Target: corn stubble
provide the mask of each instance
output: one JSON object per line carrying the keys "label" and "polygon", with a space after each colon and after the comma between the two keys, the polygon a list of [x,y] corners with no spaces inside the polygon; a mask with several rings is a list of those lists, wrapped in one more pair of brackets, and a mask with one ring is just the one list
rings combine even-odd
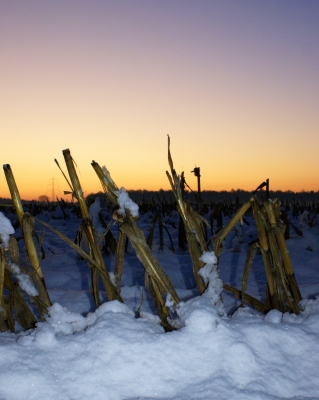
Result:
{"label": "corn stubble", "polygon": [[[130,209],[125,209],[125,215],[115,212],[113,217],[119,222],[119,229],[129,240],[138,258],[142,263],[145,270],[145,286],[150,288],[154,298],[155,302],[163,327],[168,331],[174,329],[169,323],[170,314],[163,300],[162,295],[170,296],[176,305],[180,302],[179,298],[173,285],[156,258],[151,251],[146,241],[143,231],[136,225],[136,220],[131,214]],[[102,169],[98,163],[93,160],[91,164],[97,175],[108,198],[117,206],[119,206],[117,199],[119,190],[117,186],[106,169]],[[121,239],[121,248],[117,248],[117,253],[120,257],[115,274],[118,282],[122,272],[124,261],[123,253],[124,241]]]}
{"label": "corn stubble", "polygon": [[92,285],[92,291],[96,306],[99,307],[101,303],[98,286],[98,278],[100,276],[109,300],[118,300],[123,302],[118,290],[112,282],[107,271],[99,245],[96,234],[94,231],[87,207],[84,198],[80,182],[75,169],[74,162],[69,149],[63,150],[63,154],[73,189],[73,194],[78,201],[82,216],[82,223],[81,227],[83,236],[89,249],[90,257],[96,262],[91,269]]}
{"label": "corn stubble", "polygon": [[[230,291],[244,303],[248,304],[262,312],[266,312],[272,309],[277,309],[282,312],[288,311],[297,314],[301,313],[298,304],[302,298],[297,284],[284,237],[285,226],[280,219],[280,202],[276,199],[272,201],[268,199],[263,202],[262,207],[258,202],[258,198],[254,195],[242,205],[235,215],[213,240],[213,246],[216,256],[219,257],[222,251],[222,242],[228,234],[240,220],[248,209],[252,207],[258,233],[258,241],[251,244],[247,256],[242,281],[242,291],[224,284],[224,289]],[[264,264],[267,282],[266,305],[245,293],[247,288],[249,275],[257,249],[260,249]]]}
{"label": "corn stubble", "polygon": [[[32,296],[31,299],[38,309],[40,315],[42,320],[45,320],[47,314],[47,310],[52,304],[49,295],[47,291],[38,256],[33,238],[34,224],[33,217],[29,214],[24,212],[20,196],[18,190],[10,165],[6,164],[3,166],[6,179],[22,231],[29,261],[31,266],[31,270],[26,271],[35,285],[38,292],[38,296]],[[18,261],[17,256],[15,261]]]}
{"label": "corn stubble", "polygon": [[[85,242],[88,253],[79,245],[48,224],[24,212],[20,196],[9,164],[3,166],[10,192],[22,231],[30,267],[20,266],[21,271],[29,275],[38,292],[38,296],[30,296],[42,320],[46,318],[51,302],[46,287],[36,247],[33,239],[35,221],[54,232],[88,262],[91,271],[92,283],[92,294],[97,308],[101,303],[98,285],[100,278],[104,286],[108,299],[123,301],[120,291],[125,255],[125,245],[128,239],[145,269],[145,285],[152,294],[162,325],[167,332],[175,329],[171,322],[171,314],[164,301],[163,295],[173,301],[175,306],[179,304],[180,300],[172,283],[151,250],[155,226],[158,221],[160,233],[160,251],[164,246],[164,228],[168,234],[172,251],[174,251],[173,242],[159,212],[155,212],[147,241],[143,232],[136,224],[137,217],[133,217],[129,209],[123,212],[114,211],[112,220],[102,237],[107,235],[111,224],[118,222],[119,229],[117,242],[112,242],[112,248],[115,253],[115,264],[114,268],[115,282],[111,280],[102,256],[100,243],[101,237],[93,227],[70,150],[66,149],[63,154],[68,172],[69,180],[55,160],[70,188],[73,197],[77,199],[82,217],[82,223],[79,229],[79,235]],[[283,312],[287,310],[296,314],[300,312],[298,304],[301,297],[285,242],[285,225],[280,218],[280,203],[277,199],[273,201],[267,199],[260,204],[254,193],[238,210],[226,226],[218,228],[218,234],[213,236],[212,240],[214,253],[219,258],[222,252],[222,242],[249,209],[252,208],[258,232],[258,239],[251,243],[245,263],[241,290],[226,284],[222,286],[242,301],[242,305],[246,303],[261,312],[265,313],[274,308]],[[17,281],[12,278],[15,274],[12,264],[20,265],[19,247],[15,238],[11,234],[8,249],[0,245],[0,331],[14,330],[15,320],[25,329],[34,327],[37,320],[26,301]],[[170,171],[166,173],[175,197],[182,227],[185,233],[193,267],[193,271],[199,293],[203,294],[208,286],[202,279],[199,273],[204,264],[200,259],[203,252],[208,251],[208,246],[205,236],[204,224],[209,225],[205,218],[195,211],[184,196],[184,174],[178,176],[174,168],[170,148],[170,140],[168,136],[168,160]],[[246,293],[249,277],[257,250],[261,253],[264,265],[267,282],[266,304]],[[93,160],[91,164],[96,173],[108,198],[119,209],[118,197],[119,189],[106,169]],[[269,181],[259,186],[267,185],[269,194]],[[5,289],[10,295],[4,295]]]}
{"label": "corn stubble", "polygon": [[203,222],[208,224],[204,218],[193,210],[190,204],[184,199],[183,190],[183,183],[182,176],[178,176],[174,168],[170,150],[170,138],[168,135],[168,161],[170,168],[170,173],[166,171],[167,176],[177,202],[177,208],[186,230],[186,234],[189,250],[191,257],[194,275],[198,290],[200,294],[204,293],[206,286],[198,272],[205,265],[200,259],[202,252],[209,251],[204,236],[202,224]]}

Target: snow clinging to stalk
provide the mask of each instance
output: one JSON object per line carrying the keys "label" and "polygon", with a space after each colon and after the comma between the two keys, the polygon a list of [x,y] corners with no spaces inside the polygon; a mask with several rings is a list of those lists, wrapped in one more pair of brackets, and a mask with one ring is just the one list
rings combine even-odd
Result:
{"label": "snow clinging to stalk", "polygon": [[203,252],[200,260],[205,263],[205,266],[199,270],[198,274],[199,273],[203,279],[205,283],[209,283],[207,289],[204,295],[212,299],[214,305],[216,308],[219,315],[225,315],[224,305],[221,298],[221,294],[223,289],[223,283],[220,277],[218,269],[217,260],[214,251],[211,252]]}
{"label": "snow clinging to stalk", "polygon": [[139,208],[137,204],[131,200],[129,196],[124,187],[121,187],[119,191],[117,192],[118,196],[118,203],[120,207],[118,211],[120,214],[125,215],[125,209],[128,209],[131,213],[133,217],[138,217],[139,215]]}
{"label": "snow clinging to stalk", "polygon": [[4,215],[1,211],[0,213],[0,247],[5,247],[3,248],[7,249],[9,245],[9,239],[11,234],[14,234],[15,231],[9,219],[6,217]]}
{"label": "snow clinging to stalk", "polygon": [[12,263],[11,262],[10,267],[11,271],[13,272],[17,279],[19,283],[19,285],[25,292],[31,296],[38,296],[39,294],[36,288],[30,279],[29,275],[22,273],[20,269],[16,264]]}

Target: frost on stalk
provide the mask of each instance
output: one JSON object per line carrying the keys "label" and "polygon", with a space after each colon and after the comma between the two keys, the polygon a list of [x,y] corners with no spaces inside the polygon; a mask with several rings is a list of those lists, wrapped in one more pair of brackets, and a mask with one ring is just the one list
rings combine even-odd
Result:
{"label": "frost on stalk", "polygon": [[9,239],[11,234],[14,234],[15,231],[9,219],[5,217],[3,213],[1,211],[0,214],[0,247],[4,247],[6,250],[9,246]]}
{"label": "frost on stalk", "polygon": [[117,192],[118,196],[118,201],[120,208],[117,210],[120,214],[125,215],[125,209],[128,209],[131,213],[133,217],[138,217],[139,215],[139,209],[138,205],[129,198],[129,196],[124,187],[123,187]]}

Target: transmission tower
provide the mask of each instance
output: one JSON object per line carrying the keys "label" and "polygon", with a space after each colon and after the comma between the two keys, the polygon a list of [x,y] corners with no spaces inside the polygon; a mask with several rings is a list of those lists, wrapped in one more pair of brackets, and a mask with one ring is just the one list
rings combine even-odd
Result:
{"label": "transmission tower", "polygon": [[58,180],[54,178],[51,178],[47,186],[48,187],[46,193],[51,192],[51,201],[56,201],[56,191],[60,192],[58,182]]}

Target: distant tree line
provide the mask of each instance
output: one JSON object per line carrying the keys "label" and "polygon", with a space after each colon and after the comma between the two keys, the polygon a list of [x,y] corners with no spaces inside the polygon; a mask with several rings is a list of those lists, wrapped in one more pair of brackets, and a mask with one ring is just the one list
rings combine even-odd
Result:
{"label": "distant tree line", "polygon": [[[235,202],[237,198],[241,203],[249,198],[253,193],[242,189],[233,189],[230,191],[209,191],[205,190],[201,192],[202,201],[209,203],[212,202],[216,203],[228,201]],[[298,203],[303,202],[307,203],[312,202],[319,202],[319,191],[308,191],[294,192],[289,190],[287,191],[270,191],[269,194],[271,199],[277,198],[284,202]],[[164,200],[167,202],[174,202],[175,200],[172,190],[166,190],[160,189],[159,191],[139,190],[128,190],[130,196],[135,202],[140,203],[144,201],[149,202],[153,200],[156,202]],[[196,202],[198,197],[198,193],[189,190],[185,190],[185,194],[190,202]],[[263,189],[257,192],[258,199],[266,198],[266,193]],[[104,196],[104,193],[101,192],[88,195],[87,198],[92,198],[93,199],[98,196]]]}
{"label": "distant tree line", "polygon": [[[209,191],[205,190],[201,192],[202,201],[209,203],[212,202],[216,203],[228,201],[235,202],[237,198],[241,202],[246,201],[251,195],[253,193],[242,189],[233,189],[230,191]],[[301,202],[319,202],[319,191],[304,191],[296,192],[288,190],[289,191],[282,191],[270,191],[269,194],[271,199],[277,198],[284,202],[300,203]],[[175,200],[172,190],[166,190],[160,189],[159,191],[139,190],[128,190],[130,196],[136,203],[156,201],[156,202],[165,200],[167,202],[174,202]],[[196,202],[198,197],[198,193],[189,190],[185,190],[185,194],[190,202]],[[92,201],[98,196],[103,197],[106,195],[102,192],[92,193],[87,196],[87,199]],[[0,204],[12,204],[12,200],[8,198],[0,198]],[[48,196],[41,196],[37,199],[32,201],[49,202]],[[265,198],[266,194],[264,190],[257,191],[258,198]],[[25,203],[31,202],[24,199]]]}

